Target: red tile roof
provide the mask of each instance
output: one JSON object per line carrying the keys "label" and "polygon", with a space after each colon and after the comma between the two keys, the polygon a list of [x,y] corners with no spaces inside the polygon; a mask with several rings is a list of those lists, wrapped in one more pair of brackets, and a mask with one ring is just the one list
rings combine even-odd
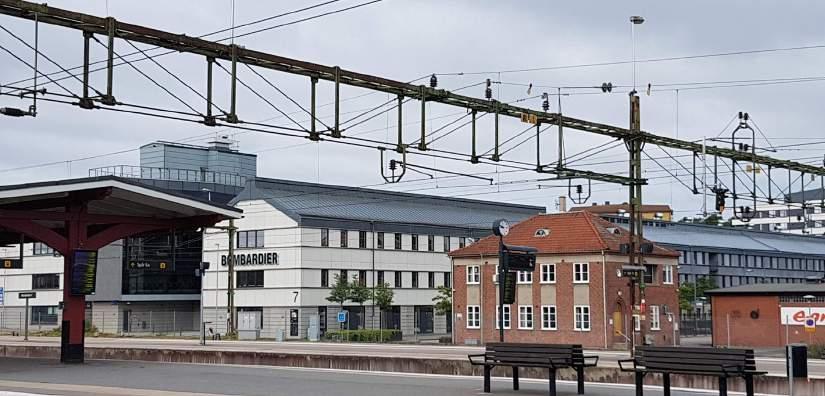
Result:
{"label": "red tile roof", "polygon": [[[620,244],[629,242],[629,235],[628,231],[603,219],[592,213],[582,211],[553,214],[539,214],[511,226],[510,233],[504,240],[507,245],[529,246],[538,249],[538,254],[562,254],[595,253],[607,252],[620,254]],[[498,236],[491,235],[482,239],[475,243],[464,248],[450,252],[450,257],[472,257],[482,255],[498,255]],[[654,244],[654,249],[650,256],[678,257],[679,253]],[[544,237],[535,236],[538,229],[545,229],[550,232]]]}

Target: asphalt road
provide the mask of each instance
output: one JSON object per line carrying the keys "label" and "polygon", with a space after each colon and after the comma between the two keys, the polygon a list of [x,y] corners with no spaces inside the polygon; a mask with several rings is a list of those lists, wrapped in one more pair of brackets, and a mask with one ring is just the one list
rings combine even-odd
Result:
{"label": "asphalt road", "polygon": [[[477,377],[446,376],[398,373],[382,373],[318,369],[280,368],[256,366],[232,366],[150,363],[126,361],[92,361],[79,365],[64,365],[55,360],[9,358],[0,360],[0,394],[6,391],[38,395],[92,396],[113,395],[151,396],[161,395],[180,396],[206,395],[277,396],[328,396],[332,395],[391,396],[475,396],[481,394],[482,378]],[[521,391],[513,392],[510,379],[495,378],[492,383],[493,395],[500,396],[547,395],[547,380],[521,379]],[[623,385],[586,383],[586,396],[630,396],[636,394],[631,386]],[[576,395],[574,382],[561,381],[558,385],[559,396]],[[713,395],[710,391],[674,390],[673,396]],[[645,395],[663,395],[659,387],[646,387]]]}
{"label": "asphalt road", "polygon": [[[207,346],[202,346],[195,340],[136,338],[86,338],[86,345],[92,347],[112,347],[121,348],[125,347],[155,349],[189,349],[194,350],[204,348],[209,350],[275,352],[304,354],[369,356],[449,359],[466,360],[468,354],[482,352],[480,347],[461,346],[390,344],[351,344],[296,342],[236,341],[208,342]],[[25,343],[21,337],[2,336],[0,340],[0,345],[38,345],[59,346],[59,337],[34,337]],[[775,375],[785,375],[785,361],[781,358],[757,358],[757,368]],[[617,360],[627,358],[627,352],[609,351],[588,351],[587,354],[596,354],[600,356],[599,365],[608,367],[617,366]],[[808,374],[813,377],[825,377],[825,360],[808,360]]]}

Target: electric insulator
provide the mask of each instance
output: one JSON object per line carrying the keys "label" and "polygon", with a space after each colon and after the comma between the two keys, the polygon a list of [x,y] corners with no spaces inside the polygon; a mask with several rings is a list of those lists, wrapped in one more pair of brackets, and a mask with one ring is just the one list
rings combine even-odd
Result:
{"label": "electric insulator", "polygon": [[741,112],[738,112],[738,117],[741,121],[743,118],[743,112],[739,111]]}
{"label": "electric insulator", "polygon": [[542,96],[543,101],[542,104],[542,108],[545,112],[549,111],[550,106],[549,101],[549,96],[547,93],[543,93]]}
{"label": "electric insulator", "polygon": [[3,107],[4,108],[0,108],[0,114],[1,114],[12,117],[22,117],[28,114],[28,113],[19,108]]}
{"label": "electric insulator", "polygon": [[747,121],[749,120],[749,115],[746,111],[744,114],[744,120]]}
{"label": "electric insulator", "polygon": [[577,194],[582,194],[583,192],[583,190],[582,185],[578,185],[577,184],[576,189]]}
{"label": "electric insulator", "polygon": [[603,93],[608,93],[612,92],[613,87],[612,82],[606,82],[602,84],[601,89]]}
{"label": "electric insulator", "polygon": [[389,165],[389,169],[393,171],[396,170],[396,161],[394,160],[390,160]]}
{"label": "electric insulator", "polygon": [[434,74],[433,73],[430,79],[430,87],[432,88],[436,88],[438,84],[437,76]]}

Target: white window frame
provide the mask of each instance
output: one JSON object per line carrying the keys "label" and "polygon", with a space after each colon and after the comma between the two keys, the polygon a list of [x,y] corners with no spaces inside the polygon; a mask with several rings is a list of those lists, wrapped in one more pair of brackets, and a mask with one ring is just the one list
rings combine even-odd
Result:
{"label": "white window frame", "polygon": [[499,275],[499,265],[495,265],[495,267],[493,275],[493,283],[496,284],[498,283]]}
{"label": "white window frame", "polygon": [[533,273],[530,271],[518,271],[517,274],[517,284],[532,284],[533,277]]}
{"label": "white window frame", "polygon": [[[547,264],[540,264],[540,283],[545,284],[556,284],[556,265],[549,263]],[[552,274],[552,280],[551,280],[545,278],[549,278],[548,274]],[[552,271],[548,270],[552,268]]]}
{"label": "white window frame", "polygon": [[[524,330],[532,330],[534,325],[534,314],[532,305],[519,305],[519,319],[518,328]],[[529,318],[529,327],[527,324]]]}
{"label": "white window frame", "polygon": [[650,322],[651,326],[650,330],[661,330],[660,311],[660,307],[656,305],[650,305]]}
{"label": "white window frame", "polygon": [[663,268],[663,284],[673,284],[673,266],[671,265],[664,265]]}
{"label": "white window frame", "polygon": [[466,329],[480,329],[480,305],[467,305]]}
{"label": "white window frame", "polygon": [[[542,305],[541,308],[541,330],[558,330],[558,311],[556,305]],[[552,309],[552,316],[554,320],[550,320],[551,315],[550,310]]]}
{"label": "white window frame", "polygon": [[[592,320],[591,313],[589,305],[574,305],[574,331],[585,332],[591,331],[592,327]],[[587,312],[586,317],[587,317],[587,321],[584,320],[585,314],[585,308]],[[583,326],[586,324],[588,326]]]}
{"label": "white window frame", "polygon": [[[582,284],[589,283],[589,263],[583,262],[585,263],[574,263],[573,279],[573,283]],[[579,278],[577,281],[577,277]]]}
{"label": "white window frame", "polygon": [[[511,305],[506,304],[504,307],[504,330],[511,329]],[[496,304],[496,310],[495,329],[500,329],[500,319],[499,315],[501,306]]]}
{"label": "white window frame", "polygon": [[476,265],[467,265],[467,275],[466,284],[480,284],[480,266]]}
{"label": "white window frame", "polygon": [[633,316],[632,314],[634,332],[635,331],[637,332],[641,331],[641,319],[640,315],[636,314],[634,314]]}

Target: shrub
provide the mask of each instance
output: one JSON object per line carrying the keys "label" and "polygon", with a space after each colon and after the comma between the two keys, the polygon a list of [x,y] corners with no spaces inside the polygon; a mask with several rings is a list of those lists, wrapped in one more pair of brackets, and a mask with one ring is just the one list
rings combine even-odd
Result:
{"label": "shrub", "polygon": [[808,357],[815,359],[825,359],[825,344],[813,344],[808,346]]}
{"label": "shrub", "polygon": [[401,331],[394,329],[386,329],[382,330],[374,329],[361,329],[359,330],[337,330],[327,331],[324,337],[325,339],[330,340],[356,342],[384,342],[400,340],[401,338]]}

